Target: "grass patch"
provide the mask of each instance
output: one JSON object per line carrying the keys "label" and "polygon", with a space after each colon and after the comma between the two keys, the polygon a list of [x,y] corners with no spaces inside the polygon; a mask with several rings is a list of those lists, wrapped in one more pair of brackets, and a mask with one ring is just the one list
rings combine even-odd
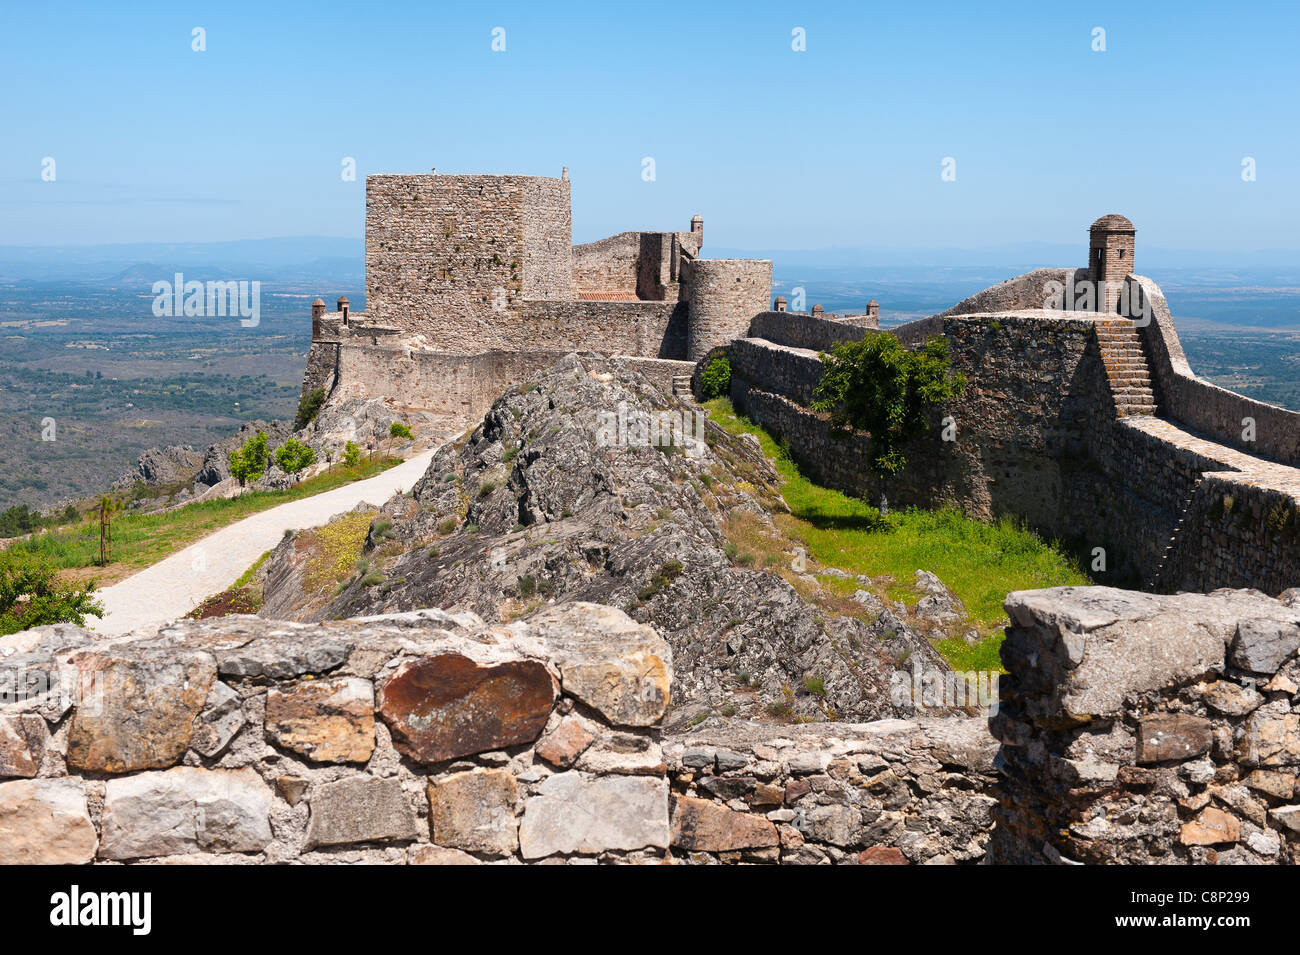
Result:
{"label": "grass patch", "polygon": [[213,532],[251,515],[286,502],[302,499],[376,475],[401,462],[399,458],[382,458],[363,462],[352,468],[341,466],[283,490],[253,490],[233,498],[199,502],[161,513],[143,514],[119,512],[112,521],[112,560],[107,567],[98,567],[98,520],[90,520],[16,541],[11,547],[47,556],[61,571],[93,567],[101,585],[113,583],[157,562]]}
{"label": "grass patch", "polygon": [[[884,515],[864,501],[818,485],[803,476],[787,451],[762,428],[737,414],[726,397],[704,403],[712,419],[731,434],[753,434],[784,481],[781,491],[791,513],[773,515],[777,527],[793,541],[805,546],[808,556],[821,565],[868,576],[890,575],[898,582],[889,589],[889,597],[914,604],[920,596],[911,586],[915,569],[933,571],[964,603],[974,627],[993,628],[1006,617],[1001,605],[1009,591],[1067,585],[1085,585],[1090,582],[1079,566],[1058,544],[1047,542],[1008,517],[989,523],[974,520],[951,508],[929,511],[913,508]],[[999,668],[996,651],[1002,635],[998,634],[972,646],[960,640],[940,642],[938,648],[956,668]],[[763,538],[757,523],[732,521],[727,524],[728,537],[735,542],[735,554],[750,551],[766,555],[782,555],[789,543]],[[849,582],[833,590],[851,590]]]}

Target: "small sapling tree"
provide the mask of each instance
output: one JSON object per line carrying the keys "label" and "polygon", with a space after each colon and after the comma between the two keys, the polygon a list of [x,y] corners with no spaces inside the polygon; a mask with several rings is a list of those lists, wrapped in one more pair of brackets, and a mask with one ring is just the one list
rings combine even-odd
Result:
{"label": "small sapling tree", "polygon": [[954,399],[964,391],[965,377],[952,373],[947,339],[933,336],[921,348],[909,352],[893,334],[875,332],[858,341],[836,343],[829,352],[820,353],[826,369],[815,390],[812,409],[830,414],[833,433],[842,438],[852,431],[865,431],[871,438],[870,466],[880,481],[879,508],[882,514],[888,514],[887,480],[902,471],[907,462],[902,448],[929,429],[928,410],[933,405]]}

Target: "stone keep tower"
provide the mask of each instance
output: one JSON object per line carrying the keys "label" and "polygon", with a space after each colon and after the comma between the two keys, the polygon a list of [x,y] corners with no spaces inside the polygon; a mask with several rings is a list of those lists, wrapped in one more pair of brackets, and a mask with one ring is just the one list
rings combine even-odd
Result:
{"label": "stone keep tower", "polygon": [[1134,272],[1135,228],[1129,218],[1116,214],[1109,214],[1098,219],[1090,226],[1089,277],[1096,290],[1096,307],[1099,312],[1118,312],[1120,303],[1120,292],[1129,275]]}

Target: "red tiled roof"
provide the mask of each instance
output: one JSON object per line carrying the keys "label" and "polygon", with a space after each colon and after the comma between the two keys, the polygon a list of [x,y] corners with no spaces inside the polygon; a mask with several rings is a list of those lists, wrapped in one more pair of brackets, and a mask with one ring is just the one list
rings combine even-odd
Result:
{"label": "red tiled roof", "polygon": [[623,291],[579,291],[578,296],[581,301],[628,302],[640,301],[635,293]]}

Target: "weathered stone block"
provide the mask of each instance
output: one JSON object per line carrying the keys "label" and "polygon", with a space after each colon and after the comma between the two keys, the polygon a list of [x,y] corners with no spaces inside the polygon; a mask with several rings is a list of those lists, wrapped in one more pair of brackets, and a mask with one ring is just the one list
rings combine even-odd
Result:
{"label": "weathered stone block", "polygon": [[272,792],[252,768],[227,770],[180,767],[162,772],[145,773],[108,781],[105,794],[101,856],[115,860],[203,852],[260,852],[272,839],[269,820]]}
{"label": "weathered stone block", "polygon": [[566,716],[556,728],[538,743],[535,751],[538,757],[560,768],[569,768],[594,740],[594,735],[588,731],[576,717]]}
{"label": "weathered stone block", "polygon": [[242,698],[234,690],[217,680],[213,684],[204,708],[195,719],[191,739],[191,748],[201,755],[209,758],[217,756],[224,749],[243,726],[245,722],[242,706]]}
{"label": "weathered stone block", "polygon": [[1206,689],[1204,697],[1206,704],[1219,713],[1232,716],[1242,716],[1252,711],[1262,704],[1264,700],[1263,696],[1254,689],[1226,680],[1219,680]]}
{"label": "weathered stone block", "polygon": [[1300,765],[1300,714],[1288,713],[1279,715],[1269,712],[1257,711],[1248,718],[1240,745],[1241,757],[1250,765],[1269,767]]}
{"label": "weathered stone block", "polygon": [[908,865],[908,861],[901,850],[895,847],[877,846],[872,846],[859,853],[857,862],[861,865]]}
{"label": "weathered stone block", "polygon": [[283,689],[273,687],[268,691],[265,714],[265,733],[272,742],[320,762],[343,763],[347,762],[364,763],[369,760],[375,744],[374,695],[372,683],[356,677],[315,681],[305,681]]}
{"label": "weathered stone block", "polygon": [[86,799],[79,782],[63,779],[38,779],[0,783],[0,861],[10,864],[46,865],[87,863],[93,859],[98,845],[98,837],[88,814]]}
{"label": "weathered stone block", "polygon": [[434,845],[417,845],[411,847],[408,857],[408,865],[483,865],[481,861],[465,852],[457,849],[447,848]]}
{"label": "weathered stone block", "polygon": [[406,841],[417,837],[419,828],[415,814],[398,780],[391,778],[382,779],[366,776],[345,779],[319,786],[310,799],[310,817],[306,839],[308,848],[366,842]]}
{"label": "weathered stone block", "polygon": [[35,714],[0,715],[0,777],[33,777],[37,775],[46,750],[49,736],[44,718]]}
{"label": "weathered stone block", "polygon": [[675,799],[672,820],[672,840],[674,845],[687,850],[715,852],[762,848],[779,845],[779,836],[773,823],[760,816],[734,811],[709,800],[682,796]]}
{"label": "weathered stone block", "polygon": [[1240,824],[1236,818],[1227,813],[1212,807],[1206,807],[1194,820],[1183,825],[1180,832],[1180,841],[1185,845],[1212,845],[1237,842],[1240,838]]}
{"label": "weathered stone block", "polygon": [[189,747],[194,720],[203,707],[216,676],[215,660],[206,653],[182,650],[148,651],[136,658],[115,657],[109,652],[85,652],[73,657],[83,687],[96,687],[74,710],[68,737],[67,764],[73,770],[118,773],[169,767],[179,761]]}
{"label": "weathered stone block", "polygon": [[458,773],[428,785],[431,834],[432,841],[440,846],[495,855],[511,855],[518,847],[518,825],[515,813],[518,791],[514,776],[508,770],[484,769]]}
{"label": "weathered stone block", "polygon": [[840,847],[848,847],[861,842],[863,836],[862,815],[860,810],[852,806],[838,805],[813,807],[793,823],[809,841],[823,842]]}
{"label": "weathered stone block", "polygon": [[1140,719],[1138,724],[1136,760],[1140,763],[1155,763],[1167,761],[1191,759],[1209,751],[1212,744],[1212,724],[1205,718],[1186,714],[1149,715]]}
{"label": "weathered stone block", "polygon": [[458,653],[446,653],[403,663],[381,687],[378,704],[380,715],[391,728],[397,749],[417,761],[432,763],[536,741],[546,726],[558,689],[548,669],[536,660],[520,660],[484,665]]}
{"label": "weathered stone block", "polygon": [[1292,622],[1263,619],[1247,619],[1239,622],[1230,651],[1230,659],[1233,665],[1253,672],[1273,674],[1286,659],[1300,647],[1300,626]]}
{"label": "weathered stone block", "polygon": [[671,676],[671,649],[655,630],[634,620],[616,608],[589,602],[542,610],[524,623],[513,625],[516,631],[539,640],[551,650],[551,658],[560,670],[563,691],[596,709],[613,724],[628,726],[650,726],[661,719],[668,705]]}
{"label": "weathered stone block", "polygon": [[661,778],[622,776],[591,779],[570,771],[550,777],[539,786],[538,794],[526,802],[519,833],[521,854],[529,860],[557,854],[596,854],[611,850],[633,850],[651,847],[664,849],[670,844],[667,782]]}
{"label": "weathered stone block", "polygon": [[336,637],[313,634],[298,634],[291,630],[283,630],[264,637],[258,637],[241,647],[216,651],[216,656],[219,672],[225,676],[282,680],[295,678],[308,673],[322,673],[336,668],[346,661],[352,649],[352,643]]}

